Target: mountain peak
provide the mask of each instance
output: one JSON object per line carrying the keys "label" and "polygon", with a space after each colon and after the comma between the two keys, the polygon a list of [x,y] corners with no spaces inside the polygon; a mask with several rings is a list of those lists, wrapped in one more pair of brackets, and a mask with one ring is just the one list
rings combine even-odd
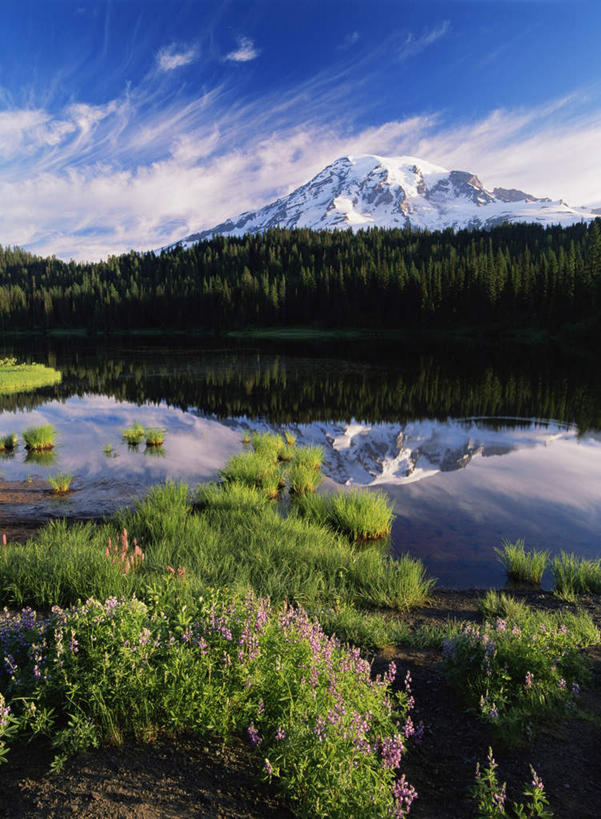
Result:
{"label": "mountain peak", "polygon": [[473,172],[461,170],[450,170],[426,160],[410,155],[387,157],[374,154],[342,156],[333,161],[306,183],[289,194],[258,210],[245,212],[214,227],[189,236],[176,244],[187,246],[215,235],[239,236],[249,232],[260,233],[273,227],[322,229],[407,228],[435,230],[449,228],[488,228],[504,222],[536,222],[544,225],[559,224],[566,225],[595,218],[595,214],[583,208],[571,208],[563,200],[553,201],[547,198],[538,198],[515,188],[497,187],[489,191]]}

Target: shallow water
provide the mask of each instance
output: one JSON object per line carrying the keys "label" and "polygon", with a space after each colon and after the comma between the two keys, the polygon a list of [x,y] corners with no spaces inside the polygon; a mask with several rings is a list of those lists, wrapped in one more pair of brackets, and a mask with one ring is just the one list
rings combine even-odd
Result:
{"label": "shallow water", "polygon": [[[601,391],[595,369],[585,361],[520,354],[512,361],[496,352],[466,348],[417,350],[390,344],[258,345],[201,343],[190,345],[142,341],[104,342],[35,339],[6,345],[3,352],[51,364],[64,372],[61,386],[0,399],[0,434],[50,422],[58,429],[58,444],[49,462],[30,458],[22,447],[0,461],[0,531],[57,517],[96,518],[136,499],[152,484],[171,477],[194,484],[215,478],[224,462],[241,448],[244,429],[293,429],[301,443],[319,443],[326,451],[325,472],[333,482],[346,486],[370,486],[386,491],[394,501],[393,549],[419,556],[445,586],[504,585],[504,572],[492,550],[504,539],[525,537],[527,546],[571,550],[588,557],[601,556]],[[127,447],[120,431],[134,422],[167,429],[163,450]],[[73,473],[73,493],[57,499],[47,491],[47,477],[60,471]]]}

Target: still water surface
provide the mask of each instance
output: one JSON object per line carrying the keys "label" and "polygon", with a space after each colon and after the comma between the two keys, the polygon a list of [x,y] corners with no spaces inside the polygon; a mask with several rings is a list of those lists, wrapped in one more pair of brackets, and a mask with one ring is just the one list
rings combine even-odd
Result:
{"label": "still water surface", "polygon": [[[326,487],[361,485],[385,490],[394,501],[393,550],[419,556],[444,586],[504,585],[504,573],[492,550],[505,538],[525,537],[527,546],[572,550],[586,557],[601,556],[601,385],[596,369],[585,359],[567,359],[550,351],[509,353],[466,347],[417,349],[389,343],[267,344],[155,341],[36,340],[6,343],[2,353],[52,364],[63,372],[63,382],[55,387],[0,399],[0,433],[19,432],[29,426],[52,422],[58,429],[58,445],[49,460],[30,458],[22,448],[0,460],[0,528],[12,534],[59,516],[82,518],[102,516],[142,495],[149,485],[171,477],[193,484],[215,478],[224,461],[242,448],[242,433],[248,429],[293,429],[301,443],[319,443],[325,450]],[[134,422],[167,429],[164,451],[132,449],[122,442],[120,430]],[[56,499],[47,492],[47,477],[60,471],[74,474],[73,494]],[[114,448],[110,456],[103,451],[108,443]]]}

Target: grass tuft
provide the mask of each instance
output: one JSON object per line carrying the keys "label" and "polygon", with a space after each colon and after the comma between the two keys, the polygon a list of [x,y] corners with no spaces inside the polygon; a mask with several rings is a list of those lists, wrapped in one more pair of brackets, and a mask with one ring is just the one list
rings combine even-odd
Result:
{"label": "grass tuft", "polygon": [[60,495],[69,493],[72,480],[72,475],[69,473],[58,473],[54,476],[47,479],[52,489],[54,494]]}
{"label": "grass tuft", "polygon": [[279,494],[283,478],[283,473],[281,468],[270,453],[253,451],[234,456],[230,460],[220,472],[222,479],[228,483],[239,483],[264,490],[268,497],[276,499]]}
{"label": "grass tuft", "polygon": [[392,503],[383,492],[369,492],[356,490],[348,493],[344,492],[337,493],[330,497],[329,508],[329,519],[332,526],[355,541],[361,541],[381,539],[390,534],[393,515]]}
{"label": "grass tuft", "polygon": [[135,421],[133,425],[121,431],[122,437],[128,444],[135,446],[139,444],[145,437],[145,428],[138,422]]}
{"label": "grass tuft", "polygon": [[275,462],[279,459],[280,453],[284,450],[285,446],[284,440],[280,435],[271,433],[255,433],[251,435],[251,442],[254,452],[262,456]]}
{"label": "grass tuft", "polygon": [[165,430],[161,428],[147,428],[145,431],[145,441],[147,447],[160,447],[163,445],[165,436]]}
{"label": "grass tuft", "polygon": [[11,451],[15,449],[18,443],[18,435],[14,432],[4,436],[0,436],[0,451]]}
{"label": "grass tuft", "polygon": [[295,449],[294,454],[293,463],[297,466],[315,470],[316,471],[320,469],[323,463],[323,451],[321,447],[317,446],[311,447],[302,447]]}
{"label": "grass tuft", "polygon": [[601,559],[593,560],[580,558],[573,554],[562,552],[560,556],[553,559],[552,568],[556,593],[568,600],[573,599],[580,594],[601,594]]}
{"label": "grass tuft", "polygon": [[31,427],[23,431],[22,435],[27,449],[33,452],[41,452],[50,450],[54,447],[56,436],[56,429],[51,425],[44,425],[36,427]]}
{"label": "grass tuft", "polygon": [[502,548],[496,548],[495,551],[504,565],[510,579],[534,586],[539,586],[548,561],[549,555],[547,551],[538,550],[526,551],[524,540],[520,539],[513,543],[507,540],[503,542]]}
{"label": "grass tuft", "polygon": [[303,495],[309,493],[314,493],[321,482],[322,478],[321,472],[301,464],[293,463],[290,469],[289,474],[290,493],[294,495]]}

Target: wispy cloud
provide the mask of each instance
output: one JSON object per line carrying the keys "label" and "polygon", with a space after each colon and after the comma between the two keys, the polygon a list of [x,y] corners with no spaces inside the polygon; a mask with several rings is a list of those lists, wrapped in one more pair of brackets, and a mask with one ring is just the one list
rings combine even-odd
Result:
{"label": "wispy cloud", "polygon": [[226,55],[225,59],[229,61],[240,62],[246,62],[251,61],[258,57],[260,53],[256,48],[252,40],[246,37],[240,37],[238,40],[238,48],[232,51]]}
{"label": "wispy cloud", "polygon": [[194,47],[190,47],[179,51],[177,45],[173,44],[168,47],[161,49],[157,55],[157,64],[160,71],[170,71],[189,64],[195,61],[198,56],[198,50]]}
{"label": "wispy cloud", "polygon": [[[367,127],[355,126],[356,105],[349,107],[349,98],[356,99],[357,80],[351,69],[364,76],[369,66],[365,55],[318,73],[285,93],[279,92],[243,104],[232,86],[216,85],[194,99],[173,94],[172,83],[156,82],[156,72],[138,87],[127,87],[120,97],[96,106],[80,99],[52,114],[43,107],[0,111],[0,244],[19,244],[41,253],[91,260],[134,248],[142,250],[164,245],[246,210],[255,209],[294,189],[342,154],[415,154],[447,167],[477,172],[487,186],[520,187],[536,195],[563,197],[575,205],[599,200],[601,172],[601,108],[577,93],[530,109],[498,109],[474,121],[447,124],[444,112],[432,112]],[[440,28],[417,39],[431,43],[442,36]]]}
{"label": "wispy cloud", "polygon": [[417,55],[442,38],[447,34],[450,29],[450,25],[449,21],[444,21],[441,25],[418,36],[410,32],[402,42],[397,52],[397,58],[401,61],[403,61]]}
{"label": "wispy cloud", "polygon": [[350,48],[356,44],[360,39],[360,35],[358,31],[354,31],[346,35],[339,48],[344,50]]}

